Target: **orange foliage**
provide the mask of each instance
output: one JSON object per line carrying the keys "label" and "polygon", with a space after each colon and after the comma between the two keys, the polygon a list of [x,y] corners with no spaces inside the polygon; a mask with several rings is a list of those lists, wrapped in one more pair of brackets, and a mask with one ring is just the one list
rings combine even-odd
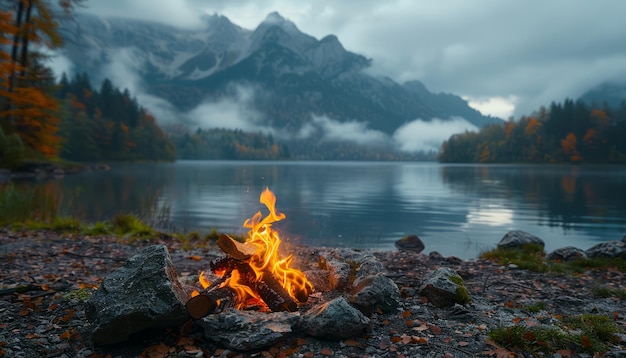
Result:
{"label": "orange foliage", "polygon": [[590,117],[596,120],[598,125],[602,127],[608,125],[610,121],[608,116],[604,110],[597,109],[593,109],[590,114]]}
{"label": "orange foliage", "polygon": [[[0,51],[0,97],[3,98],[0,119],[12,119],[6,126],[12,128],[21,137],[25,144],[48,157],[53,157],[57,155],[60,147],[61,140],[57,134],[59,120],[54,114],[58,109],[58,102],[43,88],[37,87],[37,83],[33,83],[28,79],[37,78],[37,73],[27,72],[22,64],[12,61],[11,56],[6,51],[8,46],[4,46]],[[12,24],[13,13],[0,11],[0,44],[7,45],[12,43],[11,37],[20,30]],[[30,41],[40,41],[41,37],[36,33],[37,27],[47,35],[55,30],[51,22],[42,25],[42,20],[35,19],[34,24],[26,23],[23,29]],[[15,85],[11,89],[11,77],[15,77]],[[42,30],[43,25],[50,25]],[[18,75],[24,71],[25,76]],[[40,2],[32,2],[31,6]],[[44,12],[44,16],[49,15]]]}
{"label": "orange foliage", "polygon": [[537,135],[538,131],[542,126],[542,123],[537,120],[538,119],[533,117],[529,119],[527,126],[525,128],[525,134],[528,136]]}
{"label": "orange foliage", "polygon": [[570,132],[564,139],[562,139],[560,143],[564,154],[570,157],[571,162],[575,162],[579,161],[582,159],[579,154],[576,148],[577,140],[575,134]]}
{"label": "orange foliage", "polygon": [[490,158],[490,154],[489,147],[487,146],[485,146],[480,156],[480,161],[481,163],[488,162]]}
{"label": "orange foliage", "polygon": [[587,145],[591,145],[595,143],[597,141],[598,135],[597,131],[595,129],[591,128],[589,128],[583,138],[583,143]]}

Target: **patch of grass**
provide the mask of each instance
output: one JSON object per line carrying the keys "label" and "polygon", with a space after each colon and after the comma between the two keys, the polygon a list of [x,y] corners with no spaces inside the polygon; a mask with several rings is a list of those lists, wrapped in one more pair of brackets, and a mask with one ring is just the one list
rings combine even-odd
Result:
{"label": "patch of grass", "polygon": [[93,224],[89,225],[88,225],[82,229],[81,233],[85,235],[107,235],[112,233],[112,224],[110,223],[100,221]]}
{"label": "patch of grass", "polygon": [[547,327],[543,326],[529,327],[518,325],[494,329],[489,334],[490,338],[507,349],[533,353],[553,354],[560,350],[570,349],[577,353],[604,353],[608,348],[608,344],[620,340],[615,336],[620,330],[608,316],[585,314],[578,316],[573,316],[564,319],[560,327]]}
{"label": "patch of grass", "polygon": [[479,258],[489,260],[502,265],[516,264],[520,269],[526,269],[538,272],[544,272],[549,271],[550,264],[545,261],[545,253],[541,245],[533,244],[528,244],[519,249],[506,249],[498,248],[480,253]]}
{"label": "patch of grass", "polygon": [[82,222],[77,219],[73,217],[55,217],[52,221],[50,225],[52,230],[58,231],[69,232],[76,232],[81,230],[83,226]]}
{"label": "patch of grass", "polygon": [[0,185],[0,211],[2,214],[0,217],[0,226],[12,225],[17,222],[25,222],[29,220],[42,221],[50,221],[58,215],[59,210],[62,199],[60,195],[53,191],[48,192],[43,188],[38,188],[34,189],[28,188],[18,188],[12,182],[5,185]]}
{"label": "patch of grass", "polygon": [[537,313],[545,309],[546,307],[545,303],[541,302],[536,302],[536,303],[529,305],[526,306],[525,305],[524,310],[530,313]]}
{"label": "patch of grass", "polygon": [[626,272],[626,260],[619,258],[585,258],[587,259],[582,259],[564,263],[562,264],[569,270],[579,272],[589,269],[593,269],[604,270],[610,268],[615,268],[622,272]]}
{"label": "patch of grass", "polygon": [[61,232],[77,232],[81,230],[84,224],[79,220],[73,217],[59,217],[57,216],[48,221],[32,220],[27,220],[23,222],[14,223],[11,227],[14,229],[27,230],[51,230]]}
{"label": "patch of grass", "polygon": [[540,245],[529,244],[520,249],[504,249],[498,248],[480,253],[479,258],[488,260],[503,265],[516,264],[519,268],[539,272],[566,273],[576,272],[580,273],[590,269],[605,270],[611,268],[615,268],[622,272],[626,272],[626,260],[619,258],[603,258],[581,259],[568,262],[564,262],[545,260],[545,252]]}
{"label": "patch of grass", "polygon": [[599,287],[594,290],[595,294],[600,297],[604,298],[615,297],[621,299],[626,299],[626,288],[622,288],[610,287],[602,286],[604,287]]}
{"label": "patch of grass", "polygon": [[138,240],[143,240],[148,239],[157,235],[157,232],[134,215],[130,214],[117,214],[111,222],[112,226],[112,231],[119,237],[129,238],[131,242]]}

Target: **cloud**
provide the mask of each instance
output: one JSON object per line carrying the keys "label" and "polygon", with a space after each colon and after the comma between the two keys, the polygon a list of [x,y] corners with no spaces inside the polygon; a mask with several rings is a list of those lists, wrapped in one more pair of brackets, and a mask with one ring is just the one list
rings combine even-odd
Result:
{"label": "cloud", "polygon": [[221,100],[205,102],[184,115],[189,123],[193,126],[204,128],[213,128],[240,129],[247,132],[256,131],[273,132],[262,122],[263,116],[253,108],[253,101],[255,94],[254,89],[241,86],[234,87],[235,96],[222,99]]}
{"label": "cloud", "polygon": [[449,120],[444,120],[435,118],[430,121],[426,121],[417,119],[404,125],[397,129],[393,135],[393,141],[400,150],[407,152],[433,151],[439,151],[442,141],[448,140],[451,135],[468,131],[477,131],[478,129],[472,124],[461,117],[456,117]]}
{"label": "cloud", "polygon": [[158,22],[182,28],[197,28],[203,25],[202,19],[199,15],[198,8],[202,6],[203,1],[199,0],[109,0],[105,1],[89,1],[84,8],[78,10],[88,12],[100,16],[109,17],[130,18],[145,21]]}
{"label": "cloud", "polygon": [[[322,134],[322,140],[331,141],[344,141],[351,142],[362,145],[377,145],[384,144],[388,139],[387,135],[380,131],[369,129],[366,123],[353,120],[352,121],[342,122],[334,120],[326,116],[313,116],[311,124],[319,129]],[[305,127],[305,131],[311,131],[311,129]]]}
{"label": "cloud", "polygon": [[506,119],[513,115],[518,99],[517,97],[512,95],[507,97],[497,97],[479,98],[475,98],[464,96],[463,99],[467,101],[470,106],[484,114],[487,113],[499,118]]}
{"label": "cloud", "polygon": [[50,60],[47,64],[52,70],[56,78],[59,79],[64,72],[68,77],[71,76],[73,65],[71,61],[66,57],[59,54],[52,54]]}
{"label": "cloud", "polygon": [[[625,80],[626,49],[623,45],[623,35],[626,31],[623,15],[626,11],[626,2],[609,0],[587,1],[583,0],[527,1],[503,0],[485,0],[478,2],[451,0],[445,2],[393,0],[383,2],[371,0],[328,0],[304,1],[273,0],[263,1],[241,0],[220,1],[186,0],[110,0],[89,2],[85,10],[102,15],[139,18],[185,27],[201,26],[201,15],[208,13],[220,13],[244,28],[253,29],[271,12],[276,11],[296,24],[301,30],[318,38],[331,34],[337,35],[345,48],[373,59],[372,73],[384,75],[401,82],[417,79],[436,92],[449,92],[476,99],[516,97],[514,116],[527,114],[552,101],[561,101],[567,97],[576,98],[584,91],[608,79]],[[488,106],[483,111],[496,116]]]}

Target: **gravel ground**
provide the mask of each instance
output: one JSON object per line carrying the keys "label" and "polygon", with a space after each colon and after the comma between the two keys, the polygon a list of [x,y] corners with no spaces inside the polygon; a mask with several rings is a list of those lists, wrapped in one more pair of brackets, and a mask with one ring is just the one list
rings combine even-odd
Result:
{"label": "gravel ground", "polygon": [[[144,245],[158,243],[166,244],[182,281],[192,279],[219,254],[214,246],[186,251],[180,243],[166,237],[146,243],[131,245],[122,243],[115,237],[94,237],[60,234],[49,231],[12,232],[0,229],[0,288],[21,292],[3,292],[0,296],[0,357],[269,357],[458,357],[481,356],[507,357],[515,355],[494,344],[487,335],[494,328],[516,324],[530,326],[558,324],[562,317],[590,313],[608,315],[619,327],[626,328],[626,300],[615,297],[601,298],[595,293],[598,287],[622,289],[626,286],[625,274],[616,270],[592,271],[574,275],[543,274],[496,265],[487,261],[469,260],[395,251],[373,253],[387,269],[388,275],[400,288],[402,299],[398,312],[391,314],[374,314],[370,330],[363,336],[341,341],[324,341],[301,335],[295,335],[275,346],[259,352],[232,352],[205,340],[192,322],[169,330],[136,335],[128,342],[114,346],[94,346],[89,340],[90,324],[85,320],[84,301],[105,276],[133,255]],[[469,304],[446,309],[436,308],[417,293],[425,274],[442,266],[456,270],[463,278],[473,301]],[[626,351],[626,337],[621,335],[621,341],[611,345],[607,356],[619,356]],[[312,252],[317,248],[299,247],[300,255]],[[533,313],[527,307],[539,304],[544,307]],[[517,352],[517,356],[534,356],[527,352]]]}

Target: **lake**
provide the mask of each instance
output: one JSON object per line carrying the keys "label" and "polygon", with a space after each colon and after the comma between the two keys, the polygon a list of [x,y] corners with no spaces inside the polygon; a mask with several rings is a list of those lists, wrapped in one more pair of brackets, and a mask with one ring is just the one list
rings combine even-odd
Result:
{"label": "lake", "polygon": [[547,251],[564,246],[574,246],[585,249],[601,241],[620,240],[626,233],[626,166],[512,165],[453,165],[428,162],[259,162],[237,161],[179,161],[175,163],[115,164],[110,171],[90,172],[54,180],[19,184],[45,186],[46,190],[62,193],[65,205],[62,212],[91,222],[108,219],[120,212],[140,213],[157,204],[174,230],[207,232],[212,228],[229,233],[245,233],[242,223],[259,211],[268,213],[259,200],[260,193],[267,187],[276,194],[277,210],[285,214],[286,219],[274,225],[284,240],[313,245],[393,250],[395,241],[408,234],[417,234],[426,244],[425,252],[436,251],[446,256],[453,255],[462,258],[475,258],[481,251],[495,247],[504,234],[513,229],[523,230],[544,239]]}

